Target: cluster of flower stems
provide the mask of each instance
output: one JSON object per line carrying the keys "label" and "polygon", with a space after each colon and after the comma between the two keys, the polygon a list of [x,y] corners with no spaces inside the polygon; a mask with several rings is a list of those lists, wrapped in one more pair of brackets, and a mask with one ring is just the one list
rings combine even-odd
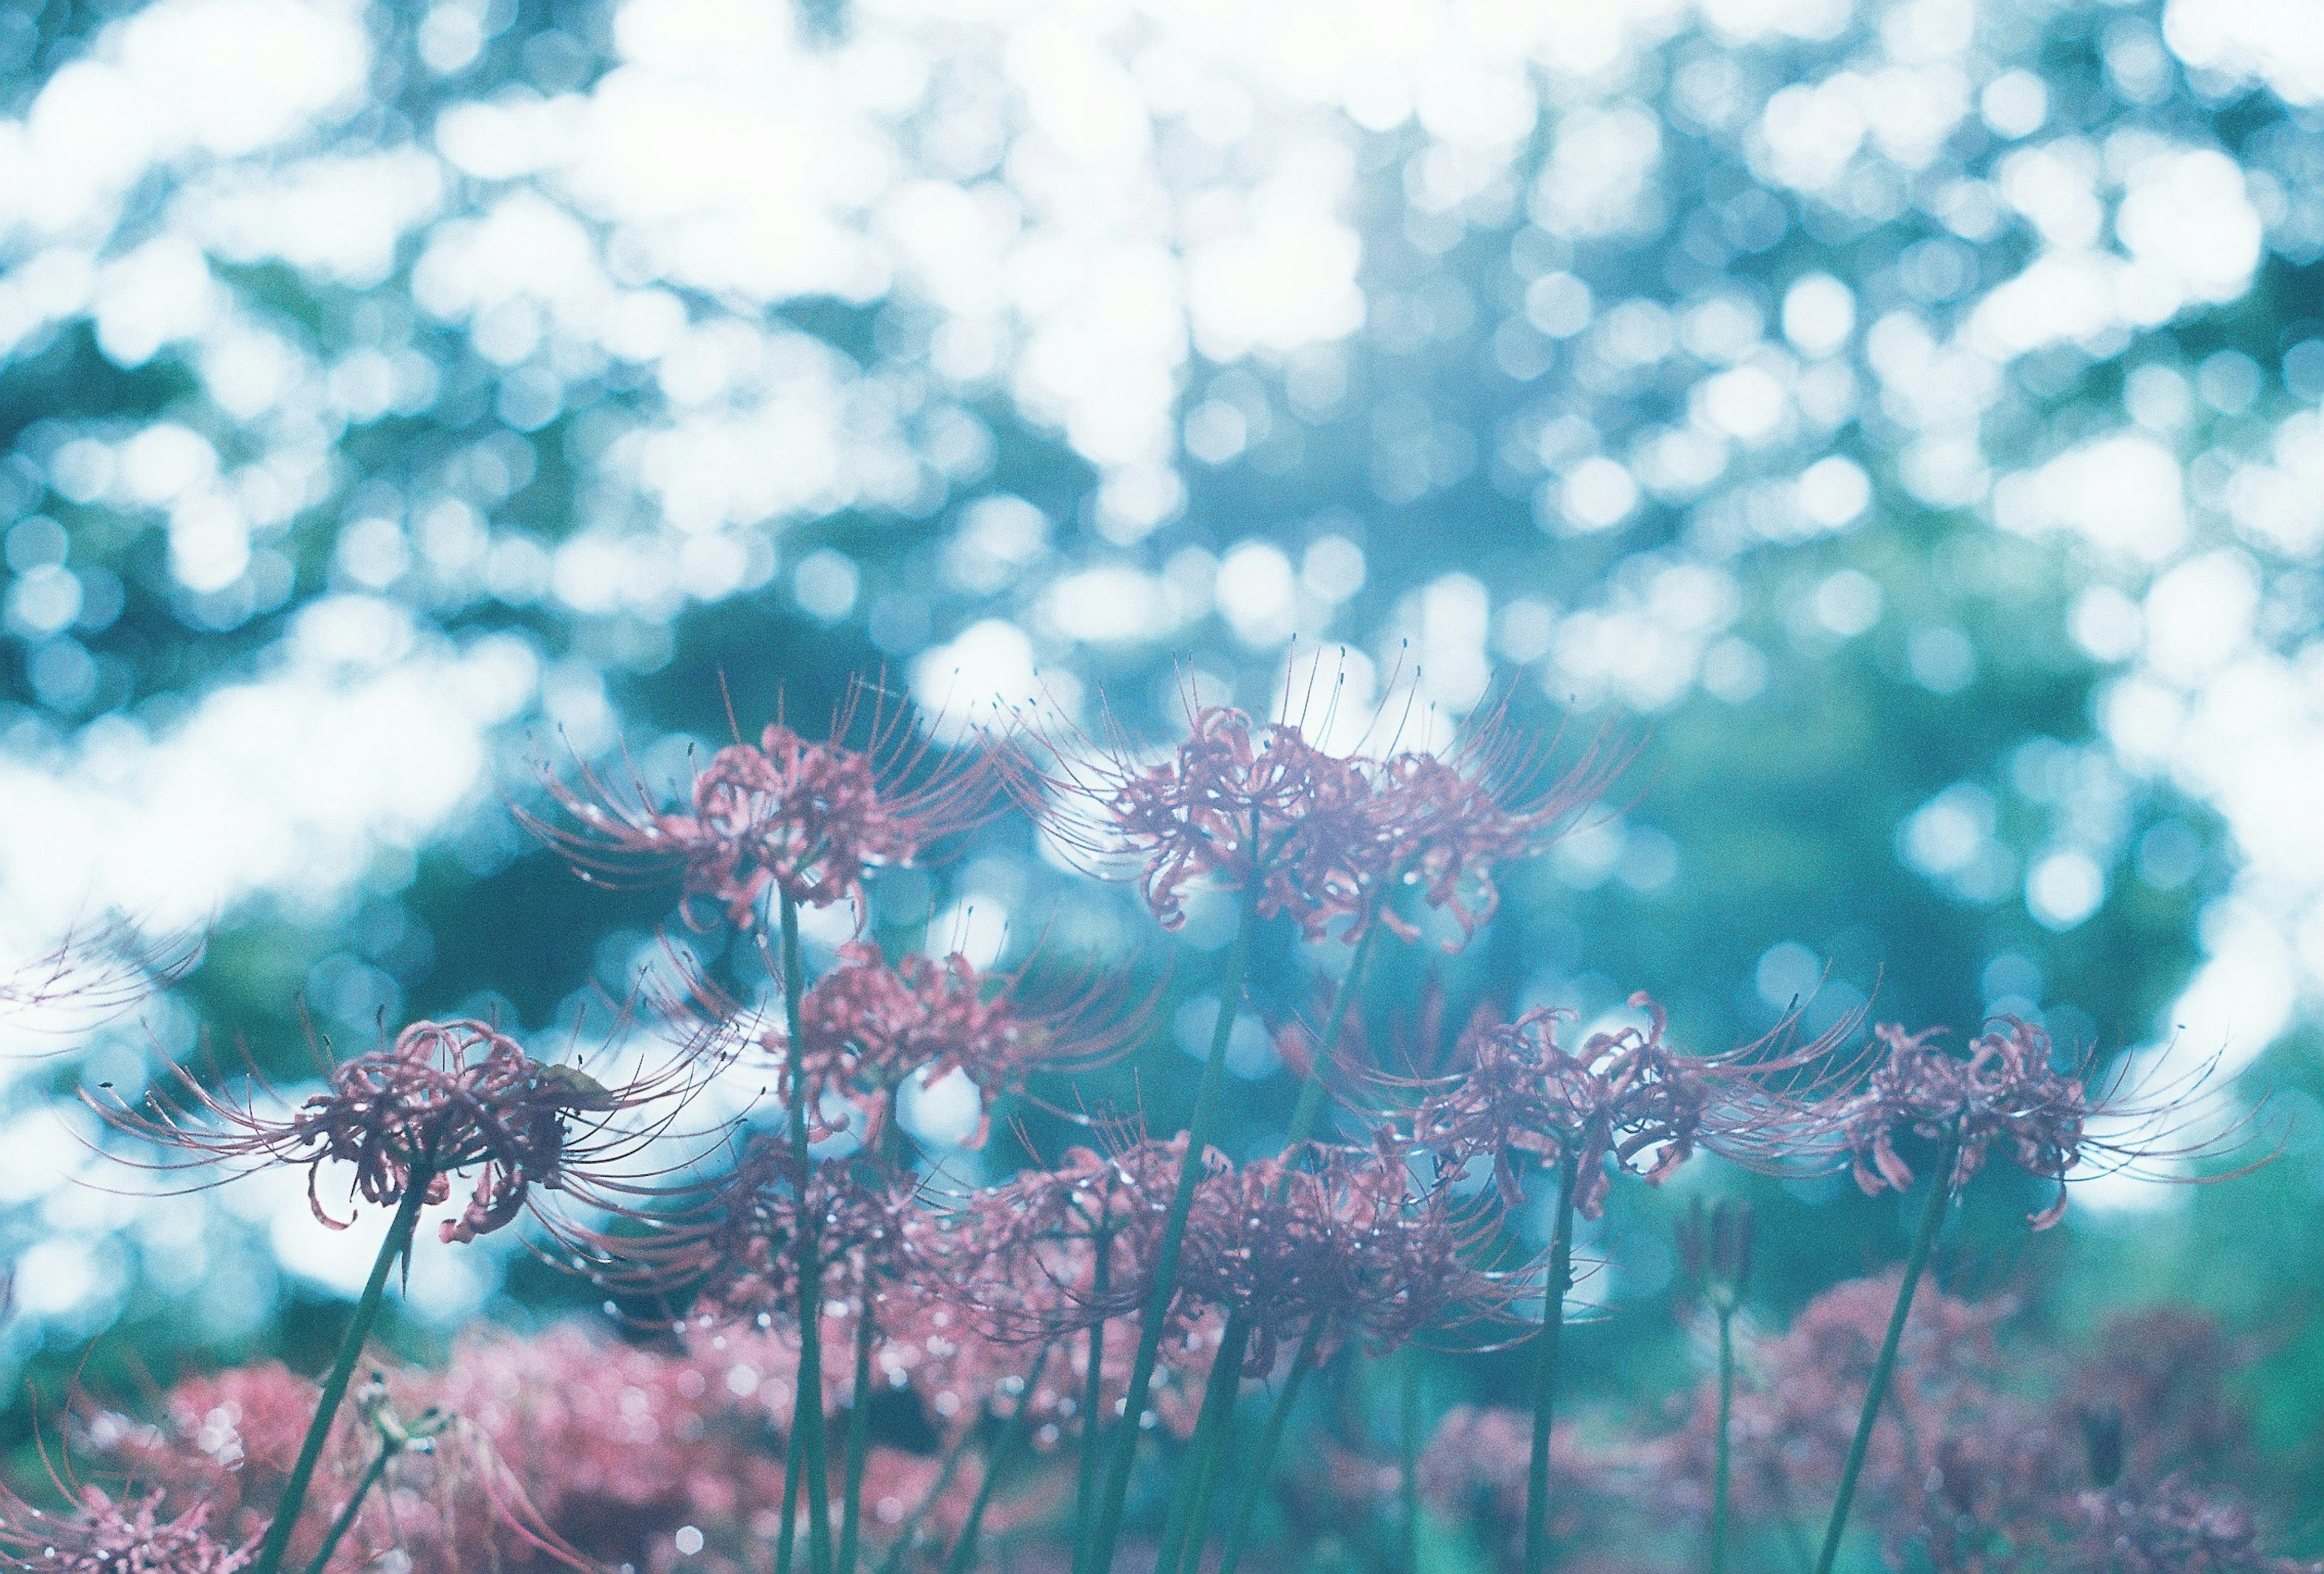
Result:
{"label": "cluster of flower stems", "polygon": [[[1849,1167],[1867,1192],[1926,1188],[1813,1565],[1832,1574],[1911,1310],[1950,1199],[1995,1154],[2047,1180],[2164,1153],[2189,1091],[2142,1101],[2093,1089],[2086,1068],[2060,1069],[2037,1027],[2001,1021],[1963,1044],[1886,1026],[1858,1047],[1853,1023],[1805,1044],[1791,1034],[1709,1055],[1679,1050],[1643,995],[1637,1024],[1561,1044],[1558,1013],[1477,1016],[1434,1071],[1400,1076],[1354,1062],[1361,995],[1384,935],[1416,940],[1428,910],[1463,937],[1492,916],[1497,866],[1536,851],[1583,811],[1609,767],[1598,750],[1566,771],[1498,713],[1444,749],[1324,751],[1290,719],[1263,726],[1224,708],[1194,713],[1185,741],[1157,756],[1075,733],[990,740],[947,758],[877,699],[811,742],[780,723],[719,752],[670,809],[585,775],[544,829],[594,878],[641,875],[677,883],[687,923],[762,935],[782,1014],[767,1023],[706,985],[692,991],[684,1069],[609,1088],[576,1068],[541,1064],[486,1023],[423,1023],[332,1070],[327,1089],[287,1115],[226,1098],[188,1073],[177,1100],[142,1110],[96,1101],[114,1124],[205,1164],[238,1157],[308,1168],[351,1167],[359,1196],[392,1216],[263,1535],[220,1567],[321,1574],[412,1431],[379,1430],[376,1456],[322,1536],[291,1559],[303,1509],[398,1263],[408,1263],[425,1208],[470,1189],[447,1242],[503,1228],[549,1190],[612,1216],[618,1228],[549,1223],[582,1268],[623,1292],[692,1297],[703,1314],[788,1323],[798,1348],[773,1562],[777,1574],[859,1574],[869,1561],[862,1494],[880,1307],[890,1293],[947,1296],[994,1341],[1023,1351],[1019,1398],[944,1567],[967,1570],[996,1485],[1028,1441],[1044,1374],[1078,1362],[1079,1460],[1071,1528],[1073,1574],[1114,1569],[1160,1375],[1173,1359],[1207,1374],[1158,1538],[1159,1574],[1236,1569],[1252,1544],[1273,1460],[1307,1376],[1342,1342],[1382,1355],[1426,1333],[1488,1326],[1531,1338],[1530,1424],[1520,1567],[1538,1574],[1552,1563],[1552,1457],[1577,1219],[1595,1217],[1618,1176],[1660,1182],[1699,1149],[1792,1171]],[[801,939],[802,909],[864,902],[862,876],[975,829],[1015,801],[1055,843],[1131,871],[1166,927],[1195,884],[1229,893],[1236,913],[1186,1129],[1176,1141],[1133,1140],[948,1208],[922,1206],[890,1111],[899,1089],[937,1070],[964,1071],[990,1103],[1101,1061],[1136,1035],[1095,1023],[1089,995],[1051,1010],[961,962],[888,964],[866,946],[810,980]],[[1251,964],[1269,922],[1351,949],[1314,1023],[1284,1034],[1301,1087],[1278,1153],[1233,1164],[1214,1153],[1232,1033],[1255,997]],[[775,1069],[780,1125],[722,1176],[666,1187],[637,1181],[637,1157],[707,1078],[755,1053]],[[1723,1569],[1729,1491],[1727,1421],[1747,1236],[1724,1215],[1701,1227],[1697,1253],[1720,1330],[1721,1417],[1708,1561]],[[853,1316],[853,1394],[843,1439],[826,1435],[827,1338],[835,1310]],[[1240,1381],[1271,1371],[1292,1348],[1252,1455],[1228,1470]],[[1417,1560],[1416,1402],[1407,1398],[1404,1567]],[[1550,1213],[1546,1253],[1519,1253],[1507,1221],[1530,1191]],[[925,1552],[909,1525],[889,1543],[882,1574]],[[1046,1208],[1074,1227],[1028,1232]]]}

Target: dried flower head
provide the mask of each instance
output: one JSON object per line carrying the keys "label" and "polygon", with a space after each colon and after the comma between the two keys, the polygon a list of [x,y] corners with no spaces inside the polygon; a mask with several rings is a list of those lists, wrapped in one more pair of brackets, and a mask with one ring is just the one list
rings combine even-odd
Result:
{"label": "dried flower head", "polygon": [[1693,1199],[1678,1231],[1683,1271],[1687,1281],[1698,1288],[1712,1309],[1722,1315],[1731,1315],[1741,1306],[1748,1288],[1754,1231],[1754,1214],[1749,1203],[1723,1199],[1707,1207],[1700,1197]]}
{"label": "dried flower head", "polygon": [[575,1066],[538,1061],[512,1039],[481,1021],[412,1023],[384,1048],[354,1057],[329,1069],[326,1088],[284,1114],[262,1086],[237,1097],[208,1088],[184,1067],[173,1068],[175,1088],[154,1091],[143,1113],[116,1099],[84,1097],[115,1128],[188,1156],[155,1168],[185,1169],[236,1160],[304,1167],[314,1216],[330,1228],[346,1227],[324,1208],[318,1188],[326,1164],[343,1163],[352,1168],[351,1196],[384,1207],[398,1204],[416,1178],[430,1205],[449,1198],[456,1176],[470,1182],[470,1198],[461,1215],[440,1227],[444,1240],[468,1240],[507,1226],[524,1209],[533,1187],[570,1190],[596,1168],[616,1164],[650,1140],[653,1130],[621,1125],[612,1116],[684,1097],[687,1089],[678,1066],[611,1089]]}
{"label": "dried flower head", "polygon": [[801,907],[820,908],[847,900],[861,911],[862,880],[871,866],[909,862],[932,844],[974,827],[988,816],[1000,798],[1000,776],[992,752],[980,745],[954,756],[938,756],[909,709],[874,686],[858,682],[835,712],[824,742],[810,741],[779,719],[767,726],[755,744],[740,741],[719,750],[696,775],[685,805],[659,812],[648,806],[649,791],[633,777],[627,793],[616,793],[594,769],[583,767],[577,788],[551,775],[548,790],[579,829],[529,819],[533,828],[567,853],[585,879],[675,880],[681,887],[685,920],[698,930],[723,921],[745,931],[760,922],[762,900],[774,888]]}
{"label": "dried flower head", "polygon": [[82,1488],[78,1511],[66,1516],[48,1514],[0,1489],[0,1568],[38,1574],[235,1574],[251,1564],[253,1546],[227,1544],[208,1530],[209,1505],[198,1502],[172,1516],[166,1514],[161,1491],[117,1501],[94,1486]]}

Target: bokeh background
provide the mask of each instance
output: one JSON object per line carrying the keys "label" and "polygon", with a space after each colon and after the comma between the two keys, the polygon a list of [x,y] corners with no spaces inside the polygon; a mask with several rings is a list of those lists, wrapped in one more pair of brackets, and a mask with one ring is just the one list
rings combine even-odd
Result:
{"label": "bokeh background", "polygon": [[[2221,1070],[2277,1097],[2283,1156],[2231,1186],[2086,1188],[2061,1231],[2029,1241],[2008,1181],[1981,1182],[1947,1273],[2018,1298],[2064,1338],[2157,1299],[2207,1307],[2249,1344],[2273,1497],[2324,1502],[2324,1256],[2315,1025],[2324,954],[2324,36],[2304,0],[1563,0],[1240,5],[608,0],[5,0],[0,6],[0,953],[29,958],[107,912],[210,940],[200,966],[124,1018],[21,1013],[0,1028],[0,1253],[14,1268],[0,1354],[11,1442],[73,1372],[100,1389],[272,1351],[318,1362],[374,1242],[316,1227],[296,1177],[163,1199],[101,1162],[74,1088],[142,1080],[208,1036],[296,1080],[313,1031],[346,1045],[410,1015],[487,1012],[548,1036],[654,952],[669,897],[580,888],[515,819],[576,756],[668,782],[737,716],[816,715],[862,672],[941,708],[940,730],[1037,691],[1167,737],[1188,694],[1266,708],[1302,662],[1447,721],[1499,693],[1529,725],[1618,726],[1646,742],[1605,812],[1510,883],[1500,918],[1457,958],[1405,952],[1378,1010],[1437,975],[1449,997],[1605,1009],[1648,988],[1701,1044],[1763,1032],[1788,1003],[1969,1027],[1990,1011],[2041,1019],[2061,1042]],[[1166,939],[1125,893],[1071,877],[1004,822],[948,867],[877,886],[881,932],[996,960],[1061,934],[1096,968],[1180,965],[1139,1067],[1162,1125],[1206,1026],[1215,913]],[[1700,1358],[1672,1312],[1671,1198],[1624,1197],[1595,1236],[1581,1383],[1600,1395],[1658,1392]],[[1895,1256],[1899,1216],[1840,1182],[1766,1185],[1758,1316]],[[523,1326],[587,1299],[518,1252],[421,1253],[394,1338],[421,1355],[477,1315]],[[1283,947],[1236,1042],[1249,1143],[1288,1104],[1268,1038],[1331,958]]]}

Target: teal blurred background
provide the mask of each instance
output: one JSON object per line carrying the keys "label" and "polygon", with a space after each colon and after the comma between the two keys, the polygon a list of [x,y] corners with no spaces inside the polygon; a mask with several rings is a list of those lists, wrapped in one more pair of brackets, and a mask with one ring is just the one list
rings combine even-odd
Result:
{"label": "teal blurred background", "polygon": [[[579,887],[514,819],[576,755],[667,783],[736,716],[819,715],[851,674],[883,674],[959,726],[1035,692],[1166,737],[1186,693],[1263,708],[1314,661],[1371,700],[1455,720],[1499,690],[1530,726],[1620,727],[1645,745],[1601,816],[1509,882],[1500,917],[1461,955],[1400,954],[1374,1002],[1376,1034],[1434,971],[1452,1002],[1568,1003],[1588,1018],[1646,988],[1700,1045],[1759,1034],[1798,996],[1818,1027],[1860,1006],[1915,1024],[2038,1017],[2057,1039],[2274,1088],[2286,1152],[2263,1173],[2212,1188],[2092,1185],[2054,1235],[2025,1237],[2033,1191],[1982,1181],[1946,1271],[2075,1338],[2122,1306],[2188,1301],[2248,1338],[2270,1473],[2246,1488],[2291,1506],[2324,1500],[2315,988],[2324,975],[2324,32],[2295,0],[1549,0],[1537,4],[768,5],[756,0],[0,1],[1,956],[32,957],[104,912],[212,939],[199,968],[124,1019],[29,1013],[0,1029],[0,1254],[15,1265],[0,1377],[110,1389],[270,1350],[316,1362],[373,1245],[315,1227],[295,1176],[177,1199],[121,1194],[69,1093],[235,1037],[286,1079],[309,1065],[300,1013],[340,1045],[414,1015],[493,1012],[546,1038],[653,955],[668,895]],[[1003,821],[947,866],[876,885],[879,932],[1000,959],[1060,932],[1095,968],[1179,966],[1140,1075],[1157,1125],[1185,1096],[1219,915],[1164,938],[1127,892],[1075,880]],[[1658,1395],[1697,1359],[1672,1308],[1671,1196],[1627,1194],[1597,1232],[1582,1382],[1602,1399]],[[1702,1164],[1680,1190],[1751,1190],[1763,1203],[1761,1317],[1895,1256],[1898,1211],[1838,1181],[1777,1187]],[[476,1314],[521,1324],[587,1299],[517,1252],[422,1253],[396,1337],[423,1353]],[[1267,1041],[1332,958],[1282,943],[1238,1051],[1250,1143],[1288,1108]]]}

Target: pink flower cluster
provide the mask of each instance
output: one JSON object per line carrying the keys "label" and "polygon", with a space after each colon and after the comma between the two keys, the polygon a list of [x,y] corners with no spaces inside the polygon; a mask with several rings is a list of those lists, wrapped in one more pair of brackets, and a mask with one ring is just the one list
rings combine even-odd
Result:
{"label": "pink flower cluster", "polygon": [[[1148,1412],[1208,1470],[1242,1375],[1269,1376],[1296,1347],[1282,1419],[1304,1374],[1351,1346],[1378,1356],[1431,1338],[1511,1329],[1515,1302],[1536,1304],[1553,1352],[1570,1279],[1572,1218],[1599,1218],[1618,1175],[1662,1183],[1702,1151],[1793,1170],[1852,1166],[1866,1190],[1910,1186],[1912,1140],[1944,1144],[1940,1203],[1997,1153],[2061,1184],[2086,1159],[2134,1156],[2144,1137],[2089,1134],[2131,1107],[2053,1066],[2039,1029],[2005,1021],[1955,1054],[1934,1035],[1883,1026],[1869,1059],[1846,1052],[1859,1023],[1704,1054],[1681,1048],[1653,998],[1631,996],[1639,1021],[1561,1044],[1558,1012],[1474,1017],[1439,1075],[1364,1074],[1326,1044],[1280,1151],[1231,1159],[1204,1136],[1259,922],[1360,940],[1326,1018],[1329,1037],[1360,1020],[1364,963],[1382,933],[1413,939],[1417,904],[1469,934],[1494,912],[1496,868],[1559,833],[1605,775],[1603,750],[1558,773],[1495,712],[1451,750],[1331,754],[1294,725],[1205,708],[1167,758],[1050,744],[1050,768],[995,740],[943,757],[865,690],[818,744],[779,723],[716,753],[676,809],[617,800],[594,774],[552,791],[578,826],[550,830],[587,873],[638,873],[677,884],[685,922],[757,932],[780,910],[779,1025],[704,977],[664,1007],[683,1046],[663,1070],[611,1088],[479,1021],[417,1022],[382,1049],[344,1060],[303,1103],[221,1092],[185,1069],[142,1111],[95,1099],[113,1125],[180,1154],[168,1167],[242,1162],[302,1167],[318,1218],[325,1170],[350,1171],[350,1197],[400,1212],[331,1381],[318,1392],[276,1366],[181,1386],[156,1428],[109,1421],[111,1449],[162,1495],[67,1516],[92,1548],[129,1532],[191,1548],[191,1574],[234,1574],[241,1537],[260,1538],[255,1574],[281,1574],[283,1549],[350,1572],[395,1548],[432,1571],[549,1560],[663,1569],[679,1553],[737,1570],[783,1561],[802,1522],[813,1574],[835,1574],[834,1537],[968,1555],[1017,1449],[1084,1443],[1075,1517],[1092,1528],[1084,1568],[1107,1567]],[[1137,861],[1154,916],[1175,928],[1198,881],[1240,892],[1243,912],[1192,1130],[1139,1139],[1135,1110],[1088,1110],[1072,1079],[1143,1038],[1150,1014],[1110,980],[1045,993],[1017,974],[854,943],[809,982],[795,910],[862,901],[865,875],[978,823],[1005,784],[1038,807],[1055,837]],[[1867,1513],[1950,1569],[1994,1569],[1977,1527],[2008,1520],[2233,1567],[2240,1525],[2149,1475],[2069,1486],[2056,1430],[1986,1375],[1994,1310],[1932,1298],[1905,1341],[1894,1400],[1906,1424],[1874,1437]],[[654,1347],[613,1347],[570,1332],[465,1341],[443,1375],[396,1374],[338,1414],[352,1361],[420,1208],[464,1186],[467,1201],[441,1236],[467,1243],[562,1195],[545,1222],[571,1264],[654,1322]],[[1840,1474],[1895,1283],[1846,1286],[1805,1310],[1736,1404],[1738,1513],[1772,1519]],[[1587,1539],[1574,1506],[1646,1476],[1677,1492],[1701,1477],[1703,1422],[1627,1455],[1591,1454],[1551,1429],[1554,1381],[1538,1381],[1534,1434],[1499,1412],[1456,1411],[1425,1472],[1439,1499],[1527,1505],[1537,1556],[1545,1487],[1559,1482],[1556,1532]],[[964,1196],[915,1153],[892,1108],[907,1084],[958,1071],[992,1102],[1015,1097],[1113,1137]],[[676,1153],[673,1116],[741,1055],[772,1065],[781,1134],[747,1115]],[[1508,1216],[1553,1175],[1561,1213],[1547,1265],[1533,1263]],[[1365,1131],[1356,1141],[1305,1141],[1327,1091]],[[872,1415],[903,1410],[929,1449],[884,1447]],[[1119,1438],[1098,1505],[1100,1433]],[[353,1531],[327,1547],[339,1505]]]}
{"label": "pink flower cluster", "polygon": [[[2210,1327],[2180,1313],[2139,1313],[2107,1327],[2085,1356],[2048,1364],[2047,1384],[2006,1370],[1997,1333],[2014,1314],[2007,1303],[1973,1304],[1929,1291],[1916,1303],[1892,1389],[1889,1421],[1875,1433],[1862,1505],[1893,1565],[1950,1574],[2051,1574],[2061,1569],[2183,1574],[2313,1574],[2324,1566],[2268,1555],[2249,1514],[2213,1483],[2250,1474],[2245,1419],[2229,1411],[2218,1380],[2229,1360]],[[1750,1349],[1734,1405],[1734,1509],[1745,1535],[1776,1557],[1791,1526],[1828,1501],[1896,1287],[1892,1274],[1846,1282],[1811,1301],[1786,1332]],[[1561,1568],[1615,1568],[1644,1574],[1700,1567],[1692,1531],[1674,1537],[1671,1524],[1700,1525],[1711,1486],[1717,1392],[1709,1383],[1691,1395],[1678,1430],[1634,1443],[1582,1442],[1579,1426],[1560,1428],[1552,1452]],[[1440,1513],[1512,1530],[1522,1502],[1530,1427],[1525,1412],[1457,1406],[1439,1423],[1423,1459],[1421,1483]]]}
{"label": "pink flower cluster", "polygon": [[[432,1450],[401,1456],[330,1566],[351,1574],[397,1551],[423,1570],[574,1563],[668,1569],[677,1560],[673,1533],[690,1525],[742,1569],[778,1528],[797,1341],[749,1325],[692,1333],[677,1350],[621,1346],[567,1324],[528,1338],[489,1333],[464,1338],[442,1372],[388,1371],[384,1388],[406,1415],[431,1407],[457,1419]],[[236,1574],[281,1484],[314,1404],[314,1385],[272,1362],[186,1381],[170,1391],[153,1424],[102,1412],[81,1421],[86,1444],[150,1487],[143,1498],[119,1504],[90,1495],[78,1516],[0,1506],[0,1547],[88,1547],[86,1560],[27,1565],[82,1574]],[[937,1450],[922,1454],[876,1445],[866,1460],[866,1503],[878,1542],[891,1541],[930,1497],[948,1451],[982,1417],[1029,1401],[1051,1426],[1072,1421],[1074,1389],[1065,1368],[1028,1399],[1012,1385],[1022,1356],[982,1338],[968,1318],[931,1308],[895,1319],[874,1364],[881,1387],[922,1403]],[[302,1567],[374,1453],[367,1422],[350,1414],[333,1435],[323,1486],[310,1502],[293,1550]],[[936,1535],[957,1527],[981,1476],[969,1458],[927,1506]],[[827,1386],[826,1403],[836,1414],[857,1401],[843,1379]],[[150,1547],[152,1562],[106,1561],[115,1545]]]}

